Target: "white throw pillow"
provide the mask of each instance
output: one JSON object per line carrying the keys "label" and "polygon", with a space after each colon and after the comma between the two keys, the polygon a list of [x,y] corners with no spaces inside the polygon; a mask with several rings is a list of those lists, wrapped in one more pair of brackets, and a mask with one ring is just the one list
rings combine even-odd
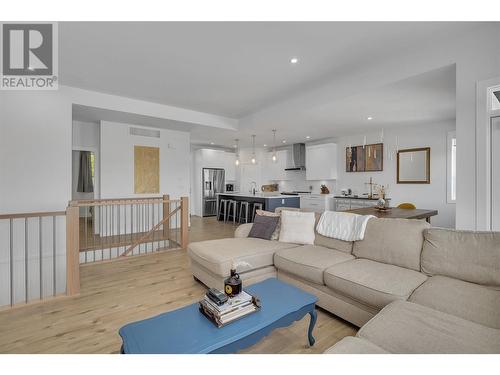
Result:
{"label": "white throw pillow", "polygon": [[281,211],[281,227],[279,239],[280,242],[284,242],[300,244],[314,244],[315,236],[314,225],[315,227],[315,212],[286,211]]}

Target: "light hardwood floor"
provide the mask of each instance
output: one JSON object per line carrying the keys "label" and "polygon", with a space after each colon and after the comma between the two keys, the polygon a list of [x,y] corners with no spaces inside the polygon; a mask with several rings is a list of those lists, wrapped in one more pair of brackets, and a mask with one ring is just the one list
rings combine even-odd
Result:
{"label": "light hardwood floor", "polygon": [[[124,259],[110,262],[85,265],[81,267],[81,295],[71,298],[63,298],[44,303],[36,304],[0,312],[0,353],[118,353],[121,343],[117,330],[127,323],[146,318],[193,303],[202,297],[205,292],[205,287],[193,279],[189,267],[189,259],[183,250],[174,250],[161,253]],[[356,333],[356,328],[326,311],[318,309],[318,319],[314,333],[317,341],[314,347],[308,347],[307,338],[308,316],[286,328],[278,329],[255,345],[243,351],[245,353],[320,353],[342,338]],[[231,237],[235,229],[232,225],[218,222],[213,218],[203,219],[192,216],[190,232],[190,241]]]}

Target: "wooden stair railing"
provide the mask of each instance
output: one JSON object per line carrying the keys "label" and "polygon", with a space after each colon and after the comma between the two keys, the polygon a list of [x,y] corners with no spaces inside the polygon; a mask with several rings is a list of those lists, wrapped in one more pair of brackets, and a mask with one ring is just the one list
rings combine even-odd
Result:
{"label": "wooden stair railing", "polygon": [[179,206],[168,214],[167,213],[167,217],[164,218],[157,224],[148,232],[131,245],[125,252],[120,255],[121,257],[126,256],[130,253],[139,245],[144,242],[154,234],[163,224],[168,222],[172,216],[181,210],[181,206]]}
{"label": "wooden stair railing", "polygon": [[80,251],[82,255],[83,263],[114,259],[132,255],[139,255],[164,249],[186,248],[188,241],[188,198],[170,199],[168,194],[158,197],[85,200],[70,202],[81,209],[80,216]]}

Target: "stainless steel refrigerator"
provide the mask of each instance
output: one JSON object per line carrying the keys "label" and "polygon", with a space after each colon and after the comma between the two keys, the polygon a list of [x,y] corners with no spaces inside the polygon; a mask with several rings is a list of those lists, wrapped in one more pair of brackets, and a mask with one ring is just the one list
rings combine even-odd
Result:
{"label": "stainless steel refrigerator", "polygon": [[206,168],[202,168],[202,190],[203,194],[202,211],[202,217],[211,216],[217,216],[217,193],[224,193],[225,185],[225,169]]}

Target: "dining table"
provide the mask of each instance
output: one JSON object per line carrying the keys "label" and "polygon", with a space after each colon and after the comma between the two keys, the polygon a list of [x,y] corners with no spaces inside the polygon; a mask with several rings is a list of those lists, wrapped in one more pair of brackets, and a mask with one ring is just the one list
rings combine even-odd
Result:
{"label": "dining table", "polygon": [[432,216],[436,216],[438,214],[438,210],[432,209],[406,209],[395,207],[388,208],[384,210],[380,210],[375,207],[363,207],[365,208],[360,208],[348,210],[344,211],[363,215],[372,215],[379,218],[393,218],[416,219],[425,219],[429,224]]}

